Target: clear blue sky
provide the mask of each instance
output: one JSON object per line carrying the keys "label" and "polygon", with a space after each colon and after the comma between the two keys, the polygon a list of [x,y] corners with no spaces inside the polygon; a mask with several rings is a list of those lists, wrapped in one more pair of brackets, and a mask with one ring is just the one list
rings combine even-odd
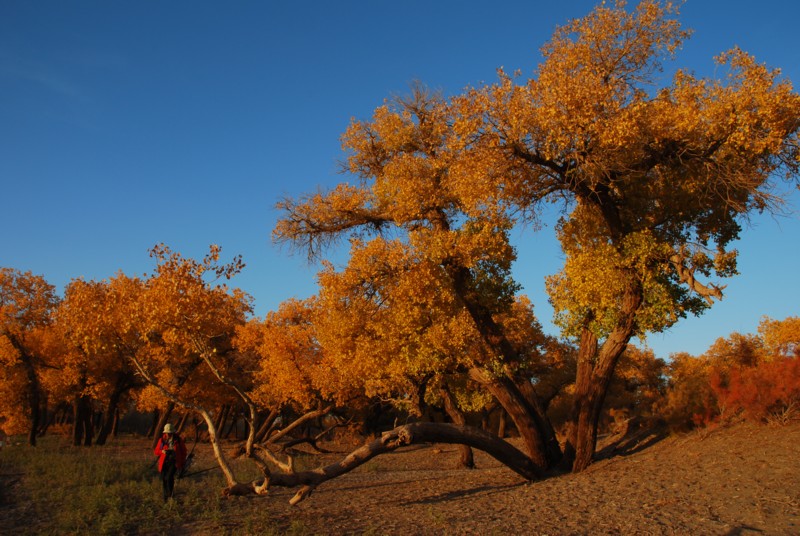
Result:
{"label": "clear blue sky", "polygon": [[[3,0],[0,11],[0,265],[44,275],[61,292],[71,278],[105,279],[120,270],[134,276],[153,270],[147,250],[160,241],[187,256],[202,257],[211,243],[220,244],[226,259],[241,253],[248,267],[232,283],[253,295],[259,317],[287,298],[313,295],[317,268],[271,244],[270,234],[278,216],[273,206],[282,197],[312,192],[347,179],[338,173],[339,137],[352,117],[366,119],[387,96],[405,93],[414,79],[451,95],[470,85],[494,81],[497,66],[531,75],[539,60],[539,50],[556,25],[589,12],[596,1],[448,1],[178,2],[39,1]],[[739,243],[741,275],[729,282],[725,299],[701,318],[688,318],[664,335],[653,335],[647,342],[661,358],[679,350],[700,354],[717,338],[733,331],[754,332],[762,314],[781,319],[798,313],[800,293],[796,272],[800,262],[800,195],[794,192],[788,218],[756,218]],[[737,44],[800,85],[800,48],[796,38],[800,1],[688,0],[682,9],[681,21],[696,32],[674,64],[712,76],[712,56]],[[520,257],[515,272],[547,330],[554,334],[542,278],[558,269],[562,259],[550,226],[537,234],[525,229],[516,235]]]}

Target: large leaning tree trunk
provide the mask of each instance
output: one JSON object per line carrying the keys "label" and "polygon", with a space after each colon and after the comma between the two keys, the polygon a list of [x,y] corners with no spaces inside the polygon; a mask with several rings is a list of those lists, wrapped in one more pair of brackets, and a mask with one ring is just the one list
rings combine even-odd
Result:
{"label": "large leaning tree trunk", "polygon": [[542,470],[551,466],[556,460],[548,460],[547,449],[547,442],[542,435],[537,420],[534,416],[531,408],[518,388],[508,377],[504,376],[497,377],[478,367],[474,367],[469,370],[470,378],[485,387],[497,400],[512,420],[522,439],[527,453],[533,463]]}
{"label": "large leaning tree trunk", "polygon": [[293,487],[303,486],[289,502],[296,504],[309,496],[318,485],[351,471],[376,456],[390,452],[404,446],[422,443],[443,443],[467,445],[487,453],[527,480],[535,480],[543,475],[529,457],[508,443],[478,428],[440,423],[413,423],[398,427],[382,434],[380,438],[355,450],[340,461],[324,467],[307,471],[287,473],[268,473],[265,478],[246,483],[240,483],[227,489],[226,495],[266,494],[270,486]]}
{"label": "large leaning tree trunk", "polygon": [[[537,397],[533,385],[528,383],[523,391],[509,374],[499,374],[489,372],[477,366],[469,370],[470,378],[484,386],[498,401],[514,423],[526,446],[526,450],[532,461],[543,470],[557,463],[561,458],[561,451],[552,426]],[[469,287],[470,274],[466,268],[458,266],[449,266],[449,272],[455,293],[459,296],[487,346],[500,353],[506,363],[519,362],[519,356],[513,345],[506,336],[502,328],[495,321],[489,310],[476,299]]]}

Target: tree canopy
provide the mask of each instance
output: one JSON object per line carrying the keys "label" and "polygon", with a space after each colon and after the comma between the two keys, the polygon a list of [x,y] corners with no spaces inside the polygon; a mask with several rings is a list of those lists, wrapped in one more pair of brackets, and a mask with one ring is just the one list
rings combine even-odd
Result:
{"label": "tree canopy", "polygon": [[[594,449],[599,412],[618,361],[631,338],[667,328],[689,313],[698,314],[722,297],[723,285],[705,280],[735,275],[737,251],[731,247],[750,213],[778,208],[781,199],[774,189],[777,179],[797,177],[800,99],[789,82],[737,48],[717,57],[724,79],[702,79],[679,69],[668,84],[661,85],[662,62],[673,57],[689,34],[677,21],[677,8],[670,3],[645,0],[629,12],[624,1],[598,6],[591,14],[560,27],[542,49],[543,59],[534,78],[523,80],[500,71],[500,81],[447,98],[415,87],[410,97],[393,100],[376,109],[370,121],[355,121],[342,137],[349,170],[357,183],[342,183],[331,191],[280,203],[285,215],[274,231],[276,240],[287,240],[315,255],[339,236],[357,237],[348,270],[356,264],[380,271],[390,250],[429,265],[413,297],[424,296],[423,286],[436,284],[442,296],[454,295],[509,374],[518,356],[495,316],[506,310],[517,287],[509,275],[515,252],[508,242],[508,229],[520,222],[539,222],[544,204],[558,202],[564,209],[556,227],[566,259],[562,270],[548,278],[547,287],[564,335],[580,340],[574,414],[566,454],[577,471],[589,464]],[[364,276],[369,282],[385,277],[383,272]]]}

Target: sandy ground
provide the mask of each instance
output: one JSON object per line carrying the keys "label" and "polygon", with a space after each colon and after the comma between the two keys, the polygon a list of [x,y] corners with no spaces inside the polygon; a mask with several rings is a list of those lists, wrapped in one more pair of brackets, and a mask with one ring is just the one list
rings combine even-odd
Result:
{"label": "sandy ground", "polygon": [[269,498],[231,498],[231,510],[258,508],[273,522],[288,530],[302,526],[303,532],[318,534],[641,534],[800,534],[800,424],[779,427],[744,425],[664,438],[644,438],[630,443],[625,450],[593,464],[586,472],[576,475],[566,474],[530,484],[486,455],[478,453],[476,470],[455,469],[458,454],[455,447],[448,445],[413,447],[374,459],[357,470],[320,486],[312,496],[295,507],[287,505],[293,491],[274,488]]}
{"label": "sandy ground", "polygon": [[[414,445],[369,461],[355,471],[321,485],[308,499],[293,507],[288,502],[295,490],[273,488],[267,497],[248,496],[225,499],[210,493],[221,514],[213,529],[206,522],[184,525],[169,534],[288,534],[459,535],[616,534],[745,535],[749,534],[800,535],[800,422],[781,427],[744,424],[666,437],[641,434],[623,441],[605,441],[602,458],[583,473],[559,475],[537,482],[528,482],[483,453],[476,452],[477,470],[457,469],[458,449],[451,445]],[[208,446],[198,446],[196,467],[215,466]],[[303,462],[315,466],[339,460],[343,454],[325,454]],[[208,486],[223,482],[214,476],[206,480],[188,479],[179,486]],[[324,445],[346,452],[348,445]],[[183,500],[179,491],[176,501],[179,508]]]}

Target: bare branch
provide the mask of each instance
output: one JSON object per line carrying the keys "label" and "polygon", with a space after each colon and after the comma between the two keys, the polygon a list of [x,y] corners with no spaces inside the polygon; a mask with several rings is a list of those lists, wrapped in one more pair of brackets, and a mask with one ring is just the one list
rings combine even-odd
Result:
{"label": "bare branch", "polygon": [[725,287],[712,284],[707,286],[698,281],[694,275],[694,270],[687,267],[684,263],[685,258],[682,254],[678,253],[670,257],[670,261],[678,276],[681,282],[685,283],[693,291],[705,299],[709,305],[712,305],[714,299],[720,300],[724,297],[722,291]]}

